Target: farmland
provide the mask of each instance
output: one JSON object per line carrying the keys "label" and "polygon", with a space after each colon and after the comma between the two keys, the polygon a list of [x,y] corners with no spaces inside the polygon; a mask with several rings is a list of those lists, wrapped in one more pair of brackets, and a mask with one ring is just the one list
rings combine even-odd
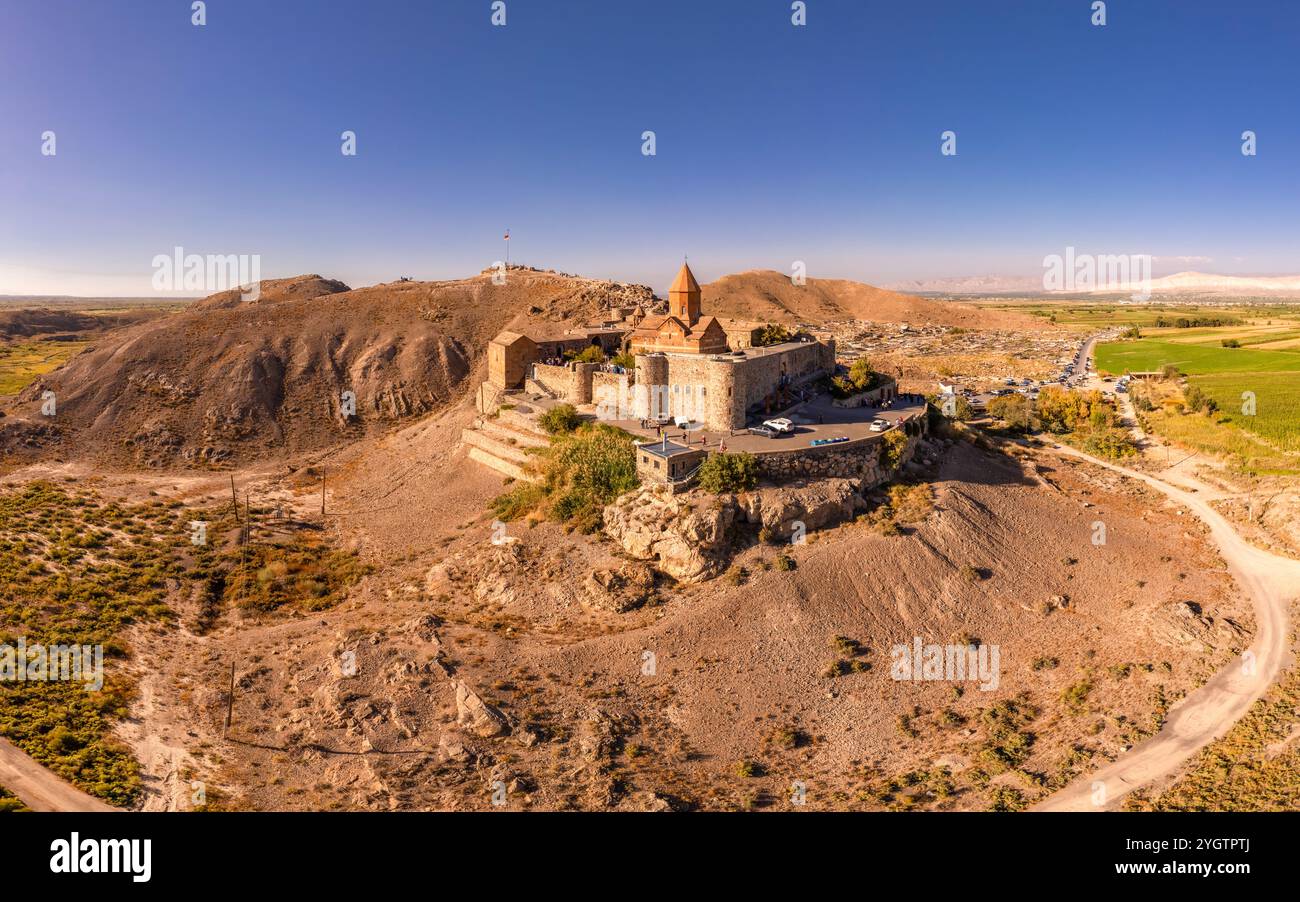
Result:
{"label": "farmland", "polygon": [[74,356],[89,345],[90,341],[33,341],[8,344],[0,343],[0,397],[15,395],[34,379],[51,371]]}
{"label": "farmland", "polygon": [[[1240,459],[1248,469],[1289,469],[1296,466],[1289,453],[1300,453],[1300,352],[1245,346],[1251,336],[1238,329],[1162,330],[1162,337],[1101,344],[1097,349],[1097,369],[1110,373],[1158,371],[1170,364],[1188,377],[1188,386],[1197,388],[1216,403],[1215,416],[1189,419],[1166,413],[1153,415],[1151,425],[1172,440],[1202,450],[1220,451]],[[1242,347],[1222,347],[1225,333],[1236,333],[1226,340],[1242,342]]]}
{"label": "farmland", "polygon": [[1113,326],[1132,326],[1144,329],[1154,329],[1159,321],[1173,322],[1185,319],[1188,323],[1238,321],[1244,325],[1272,325],[1282,328],[1300,329],[1300,306],[1288,304],[1252,305],[1240,304],[1189,304],[1167,303],[1127,304],[1067,300],[1047,301],[1038,299],[1012,300],[999,299],[973,302],[978,306],[994,309],[1015,311],[1041,317],[1059,325],[1088,331]]}

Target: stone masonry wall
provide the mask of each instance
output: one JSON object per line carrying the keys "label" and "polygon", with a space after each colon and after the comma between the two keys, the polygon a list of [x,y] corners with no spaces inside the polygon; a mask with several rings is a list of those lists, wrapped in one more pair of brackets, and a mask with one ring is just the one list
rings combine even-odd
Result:
{"label": "stone masonry wall", "polygon": [[[853,442],[754,455],[758,466],[760,478],[779,483],[801,478],[847,478],[863,480],[864,490],[888,481],[894,473],[884,469],[879,461],[884,436],[874,436]],[[924,433],[924,425],[917,435],[909,436],[900,458],[899,467],[910,461]]]}
{"label": "stone masonry wall", "polygon": [[576,405],[592,403],[592,378],[597,368],[597,364],[581,363],[573,363],[561,365],[551,365],[538,363],[533,365],[533,380],[559,399]]}

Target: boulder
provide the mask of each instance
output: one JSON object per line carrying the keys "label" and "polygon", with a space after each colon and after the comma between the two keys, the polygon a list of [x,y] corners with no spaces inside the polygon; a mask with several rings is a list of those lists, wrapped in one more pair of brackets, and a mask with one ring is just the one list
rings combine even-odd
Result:
{"label": "boulder", "polygon": [[508,723],[501,713],[486,703],[463,682],[457,681],[456,688],[457,723],[463,728],[481,738],[488,738],[501,735],[508,731]]}
{"label": "boulder", "polygon": [[616,569],[601,568],[593,571],[583,585],[586,592],[585,602],[595,607],[617,613],[622,613],[640,606],[648,600],[654,588],[654,574],[646,564],[629,562]]}

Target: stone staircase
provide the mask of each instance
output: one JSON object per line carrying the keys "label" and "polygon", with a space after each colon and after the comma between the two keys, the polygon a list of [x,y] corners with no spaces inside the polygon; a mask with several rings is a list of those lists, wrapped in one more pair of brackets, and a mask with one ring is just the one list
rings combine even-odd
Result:
{"label": "stone staircase", "polygon": [[484,416],[473,427],[462,430],[462,442],[468,447],[468,457],[508,477],[528,481],[535,481],[537,477],[528,470],[534,455],[527,453],[527,449],[547,446],[550,440],[537,429],[530,418],[509,410],[502,410],[496,417]]}

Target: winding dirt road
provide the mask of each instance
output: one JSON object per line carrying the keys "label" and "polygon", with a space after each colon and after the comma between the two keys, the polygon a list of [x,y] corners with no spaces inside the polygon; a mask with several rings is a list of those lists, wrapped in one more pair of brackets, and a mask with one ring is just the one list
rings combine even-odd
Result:
{"label": "winding dirt road", "polygon": [[33,811],[115,811],[119,810],[77,789],[57,776],[5,739],[0,738],[0,784],[20,799]]}
{"label": "winding dirt road", "polygon": [[1114,762],[1075,781],[1032,808],[1037,811],[1093,811],[1114,809],[1128,793],[1175,775],[1190,757],[1227,732],[1270,687],[1289,659],[1288,609],[1290,600],[1300,594],[1300,562],[1276,555],[1250,545],[1204,498],[1155,477],[1086,455],[1059,445],[1054,450],[1142,481],[1196,514],[1208,527],[1231,574],[1251,598],[1258,628],[1250,648],[1174,707],[1162,729]]}

